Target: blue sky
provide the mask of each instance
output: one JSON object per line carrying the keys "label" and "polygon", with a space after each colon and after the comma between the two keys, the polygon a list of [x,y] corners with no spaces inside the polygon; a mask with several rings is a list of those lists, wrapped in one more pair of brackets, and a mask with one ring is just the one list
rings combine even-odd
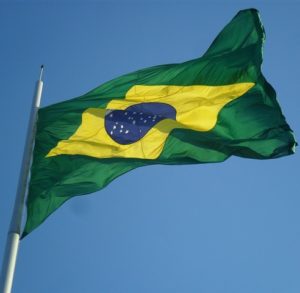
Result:
{"label": "blue sky", "polygon": [[[209,293],[300,293],[300,209],[299,154],[269,161],[232,158],[223,163],[187,166],[151,166],[135,170],[120,177],[103,190],[94,194],[72,199],[57,211],[40,227],[21,242],[13,292],[48,293],[90,292],[119,293],[127,292],[160,293],[202,292]],[[6,236],[13,206],[34,85],[39,73],[39,66],[45,63],[43,106],[78,96],[119,75],[153,65],[181,62],[201,56],[218,33],[240,9],[254,7],[260,10],[267,36],[264,52],[263,74],[277,91],[279,101],[288,122],[299,139],[300,128],[299,103],[300,49],[300,1],[235,1],[181,1],[160,1],[139,2],[117,1],[108,2],[96,1],[0,1],[0,46],[1,122],[0,167],[2,189],[0,199],[0,260],[3,255]]]}

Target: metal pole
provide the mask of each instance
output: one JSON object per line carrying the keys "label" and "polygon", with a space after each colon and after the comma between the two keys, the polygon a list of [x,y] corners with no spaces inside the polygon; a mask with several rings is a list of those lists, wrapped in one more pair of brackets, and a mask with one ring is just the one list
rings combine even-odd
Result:
{"label": "metal pole", "polygon": [[28,125],[26,141],[23,156],[18,185],[12,217],[7,237],[6,248],[3,261],[0,285],[0,293],[10,293],[12,288],[14,274],[20,239],[22,218],[25,202],[25,198],[27,187],[33,147],[36,127],[37,114],[40,104],[43,85],[42,78],[43,70],[43,66],[42,64],[39,79],[36,84],[36,88],[35,95],[33,100],[29,123]]}

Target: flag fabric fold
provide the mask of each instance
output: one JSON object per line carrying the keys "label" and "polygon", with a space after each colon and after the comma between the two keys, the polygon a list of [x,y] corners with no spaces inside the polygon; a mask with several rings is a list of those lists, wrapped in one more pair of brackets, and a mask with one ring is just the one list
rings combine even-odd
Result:
{"label": "flag fabric fold", "polygon": [[264,30],[257,9],[248,9],[239,12],[220,33],[204,55],[197,59],[178,64],[162,65],[144,69],[119,77],[100,86],[80,97],[39,109],[36,136],[27,202],[27,220],[23,233],[24,237],[37,227],[52,213],[66,201],[74,196],[91,193],[103,188],[117,177],[135,168],[152,164],[187,164],[221,162],[233,155],[241,157],[259,159],[270,159],[292,154],[296,144],[292,131],[286,122],[276,98],[276,92],[261,74],[262,48],[265,38]]}

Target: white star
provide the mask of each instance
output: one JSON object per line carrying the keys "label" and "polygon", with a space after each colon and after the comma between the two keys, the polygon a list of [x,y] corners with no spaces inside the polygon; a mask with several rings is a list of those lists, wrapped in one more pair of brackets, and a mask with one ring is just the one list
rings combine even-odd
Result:
{"label": "white star", "polygon": [[116,129],[116,126],[114,124],[113,129]]}
{"label": "white star", "polygon": [[129,133],[129,130],[127,130],[126,129],[125,134]]}
{"label": "white star", "polygon": [[121,128],[123,128],[123,125],[121,125]]}

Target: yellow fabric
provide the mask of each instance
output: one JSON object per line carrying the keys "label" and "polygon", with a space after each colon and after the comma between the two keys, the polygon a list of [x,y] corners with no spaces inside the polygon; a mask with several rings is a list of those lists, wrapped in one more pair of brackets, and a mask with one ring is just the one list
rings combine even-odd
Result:
{"label": "yellow fabric", "polygon": [[[63,154],[76,155],[84,155],[99,158],[110,158],[114,157],[127,158],[156,159],[162,151],[166,140],[170,132],[176,128],[185,128],[198,131],[209,131],[215,126],[219,112],[226,104],[246,93],[249,89],[253,87],[255,83],[240,83],[236,84],[221,86],[208,86],[204,85],[184,86],[171,86],[161,85],[157,86],[141,85],[134,85],[127,93],[125,99],[110,101],[106,109],[90,108],[83,112],[82,117],[82,123],[74,134],[67,140],[62,140],[49,152],[47,156],[54,156]],[[137,142],[125,145],[119,144],[113,140],[107,133],[104,124],[106,110],[124,110],[131,105],[148,102],[166,103],[172,106],[176,109],[176,121],[171,119],[166,119],[159,122],[142,138]]]}

